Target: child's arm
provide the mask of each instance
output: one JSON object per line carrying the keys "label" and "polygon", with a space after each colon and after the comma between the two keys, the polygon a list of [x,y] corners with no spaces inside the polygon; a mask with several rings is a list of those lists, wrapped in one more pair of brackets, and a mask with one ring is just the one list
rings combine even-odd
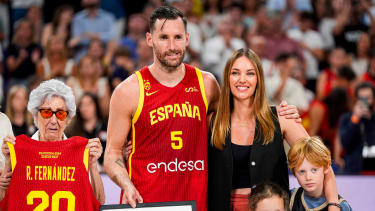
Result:
{"label": "child's arm", "polygon": [[[336,182],[334,173],[331,167],[329,167],[325,173],[324,180],[324,192],[328,203],[338,203],[338,194]],[[340,208],[336,206],[329,206],[328,209],[330,211],[340,211]]]}

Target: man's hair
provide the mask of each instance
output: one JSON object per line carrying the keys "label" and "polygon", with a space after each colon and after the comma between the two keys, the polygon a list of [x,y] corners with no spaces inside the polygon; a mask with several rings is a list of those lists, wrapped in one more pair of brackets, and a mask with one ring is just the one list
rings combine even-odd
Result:
{"label": "man's hair", "polygon": [[162,6],[154,10],[150,16],[149,22],[149,26],[150,32],[152,32],[154,28],[155,23],[157,19],[161,20],[162,19],[171,20],[175,20],[179,18],[181,18],[184,24],[185,32],[186,30],[187,25],[187,21],[186,19],[183,15],[183,13],[174,7],[170,6]]}
{"label": "man's hair", "polygon": [[358,94],[359,90],[367,88],[370,88],[372,91],[373,96],[375,99],[375,88],[373,84],[369,82],[364,82],[360,83],[357,87],[356,85],[355,92],[355,97],[358,98]]}
{"label": "man's hair", "polygon": [[322,167],[326,168],[331,165],[331,154],[328,148],[324,144],[318,137],[308,137],[299,141],[292,146],[288,154],[289,167],[293,174],[295,174],[295,169],[299,167],[302,163],[305,158],[309,162],[318,167]]}
{"label": "man's hair", "polygon": [[255,211],[257,205],[261,200],[273,197],[273,196],[277,196],[281,198],[283,200],[284,204],[284,210],[288,210],[289,201],[289,197],[288,195],[282,188],[275,184],[271,183],[266,183],[258,185],[254,188],[252,188],[251,192],[251,196],[249,196],[249,207],[251,211]]}

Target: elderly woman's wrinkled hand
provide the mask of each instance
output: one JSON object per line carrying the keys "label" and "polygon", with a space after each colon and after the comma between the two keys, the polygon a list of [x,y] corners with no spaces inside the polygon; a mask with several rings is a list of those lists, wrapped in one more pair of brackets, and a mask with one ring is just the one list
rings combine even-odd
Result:
{"label": "elderly woman's wrinkled hand", "polygon": [[5,171],[0,170],[0,189],[2,189],[6,190],[8,187],[10,183],[12,175],[12,171],[8,172],[3,172]]}
{"label": "elderly woman's wrinkled hand", "polygon": [[1,148],[2,152],[6,159],[9,159],[10,157],[9,149],[7,143],[8,142],[14,145],[16,142],[16,138],[14,136],[10,135],[6,136],[3,140],[3,142]]}
{"label": "elderly woman's wrinkled hand", "polygon": [[92,164],[96,162],[99,158],[101,155],[103,151],[102,145],[101,144],[99,138],[92,138],[94,139],[89,139],[88,144],[87,143],[86,148],[89,148],[89,163]]}

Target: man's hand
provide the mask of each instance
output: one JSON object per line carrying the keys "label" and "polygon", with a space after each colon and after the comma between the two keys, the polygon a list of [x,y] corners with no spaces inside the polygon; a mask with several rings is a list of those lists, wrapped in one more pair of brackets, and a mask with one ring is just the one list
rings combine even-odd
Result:
{"label": "man's hand", "polygon": [[131,182],[127,184],[125,189],[123,192],[121,204],[128,204],[134,208],[135,208],[137,203],[143,203],[143,199],[136,188],[134,186]]}
{"label": "man's hand", "polygon": [[91,164],[96,163],[96,162],[99,158],[101,155],[103,151],[102,145],[101,144],[99,138],[88,139],[88,145],[87,143],[86,148],[89,148],[89,163]]}
{"label": "man's hand", "polygon": [[302,121],[298,112],[298,110],[296,106],[292,105],[288,105],[286,101],[283,100],[280,105],[279,110],[279,115],[281,116],[285,116],[286,119],[296,119],[294,120],[298,123],[301,123]]}
{"label": "man's hand", "polygon": [[359,100],[358,100],[353,109],[353,114],[359,118],[359,119],[363,118],[370,119],[371,117],[371,112],[367,105]]}

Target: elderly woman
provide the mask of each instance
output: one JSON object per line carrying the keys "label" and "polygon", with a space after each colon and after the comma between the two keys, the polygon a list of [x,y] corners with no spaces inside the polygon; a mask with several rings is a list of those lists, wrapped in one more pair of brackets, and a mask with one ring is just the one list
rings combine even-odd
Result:
{"label": "elderly woman", "polygon": [[[27,108],[30,113],[32,114],[35,124],[39,130],[31,138],[42,142],[63,140],[68,138],[63,133],[67,125],[74,116],[75,116],[76,112],[75,98],[70,87],[69,87],[60,81],[52,79],[44,82],[31,92]],[[88,171],[91,178],[91,185],[96,199],[102,204],[105,202],[104,189],[98,169],[97,164],[97,159],[102,155],[102,147],[98,138],[88,140],[86,147],[89,151]],[[10,156],[8,145],[4,143],[9,142],[14,145],[16,140],[15,136],[7,136],[4,140],[2,148],[6,161],[5,162],[5,167],[4,171],[8,172],[12,171],[11,167]],[[0,197],[4,198],[5,190],[0,190]]]}

